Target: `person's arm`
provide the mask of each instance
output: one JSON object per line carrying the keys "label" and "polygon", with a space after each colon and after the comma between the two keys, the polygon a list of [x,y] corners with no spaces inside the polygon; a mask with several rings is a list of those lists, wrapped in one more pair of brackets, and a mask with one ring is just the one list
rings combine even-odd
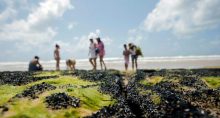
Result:
{"label": "person's arm", "polygon": [[97,48],[98,48],[98,44],[94,43],[94,47]]}
{"label": "person's arm", "polygon": [[57,50],[57,58],[61,59],[60,58],[60,52],[61,51]]}
{"label": "person's arm", "polygon": [[39,67],[43,67],[42,66],[39,62],[38,60],[37,63],[39,66]]}
{"label": "person's arm", "polygon": [[102,45],[103,51],[105,47],[103,42],[102,41]]}
{"label": "person's arm", "polygon": [[54,50],[54,57],[56,60],[56,50]]}
{"label": "person's arm", "polygon": [[91,47],[89,47],[88,57],[91,53]]}

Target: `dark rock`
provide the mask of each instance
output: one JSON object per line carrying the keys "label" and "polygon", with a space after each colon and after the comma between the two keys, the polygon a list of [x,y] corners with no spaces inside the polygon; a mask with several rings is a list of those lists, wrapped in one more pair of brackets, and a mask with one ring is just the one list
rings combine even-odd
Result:
{"label": "dark rock", "polygon": [[18,85],[23,85],[33,82],[45,79],[57,78],[59,76],[48,76],[40,77],[36,77],[32,76],[35,74],[32,72],[0,72],[0,85],[8,84],[17,86]]}
{"label": "dark rock", "polygon": [[45,102],[46,102],[49,108],[56,109],[60,109],[70,107],[79,107],[80,105],[80,99],[77,98],[72,96],[72,97],[67,95],[66,93],[57,93],[53,94],[47,97],[46,98]]}
{"label": "dark rock", "polygon": [[29,97],[33,99],[37,98],[37,95],[43,93],[43,92],[56,89],[56,87],[52,85],[48,84],[44,82],[43,83],[34,85],[35,86],[32,86],[29,88],[25,90],[20,94],[18,94],[14,97],[16,98],[27,97]]}
{"label": "dark rock", "polygon": [[4,105],[0,106],[1,113],[7,112],[9,109],[7,105]]}

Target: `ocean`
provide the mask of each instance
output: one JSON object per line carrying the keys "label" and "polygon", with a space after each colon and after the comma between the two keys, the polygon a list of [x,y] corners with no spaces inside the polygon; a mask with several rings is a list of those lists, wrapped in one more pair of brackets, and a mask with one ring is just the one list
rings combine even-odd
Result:
{"label": "ocean", "polygon": [[[197,68],[216,67],[220,67],[220,55],[212,55],[208,56],[183,56],[163,57],[139,57],[138,60],[138,68],[141,69],[177,69],[181,68],[190,69]],[[27,71],[29,62],[0,62],[0,71]],[[108,69],[113,69],[124,70],[124,59],[122,58],[104,58],[105,61]],[[77,59],[76,62],[76,69],[83,69],[88,70],[92,69],[92,67],[89,62],[88,59]],[[48,61],[41,60],[40,62],[43,66],[44,70],[55,70],[55,62],[54,60]],[[60,63],[61,70],[65,70],[66,69],[65,60],[61,60],[61,65]],[[98,69],[100,69],[99,60],[97,60],[98,65]],[[131,69],[131,63],[130,61],[129,69]]]}

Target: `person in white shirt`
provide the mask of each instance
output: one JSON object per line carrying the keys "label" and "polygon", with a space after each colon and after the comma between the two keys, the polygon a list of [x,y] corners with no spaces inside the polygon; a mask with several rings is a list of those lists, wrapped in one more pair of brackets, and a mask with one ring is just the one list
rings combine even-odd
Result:
{"label": "person in white shirt", "polygon": [[93,39],[90,39],[89,53],[89,60],[93,67],[93,70],[96,70],[96,65],[97,67],[96,62],[97,57],[96,48],[96,43],[94,43]]}
{"label": "person in white shirt", "polygon": [[138,66],[137,61],[138,55],[137,57],[136,50],[137,48],[134,44],[130,43],[129,44],[129,49],[131,54],[132,64],[132,68],[134,71],[134,64],[136,68],[137,71]]}

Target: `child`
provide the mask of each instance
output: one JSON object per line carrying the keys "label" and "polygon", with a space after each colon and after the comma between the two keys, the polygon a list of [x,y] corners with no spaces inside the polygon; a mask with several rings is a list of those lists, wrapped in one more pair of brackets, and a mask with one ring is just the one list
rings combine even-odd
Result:
{"label": "child", "polygon": [[76,62],[74,59],[67,59],[66,62],[67,69],[74,70],[75,70],[75,66]]}
{"label": "child", "polygon": [[123,52],[125,63],[125,70],[127,71],[129,63],[129,58],[130,52],[127,48],[127,46],[128,45],[124,44],[124,48],[125,50]]}

